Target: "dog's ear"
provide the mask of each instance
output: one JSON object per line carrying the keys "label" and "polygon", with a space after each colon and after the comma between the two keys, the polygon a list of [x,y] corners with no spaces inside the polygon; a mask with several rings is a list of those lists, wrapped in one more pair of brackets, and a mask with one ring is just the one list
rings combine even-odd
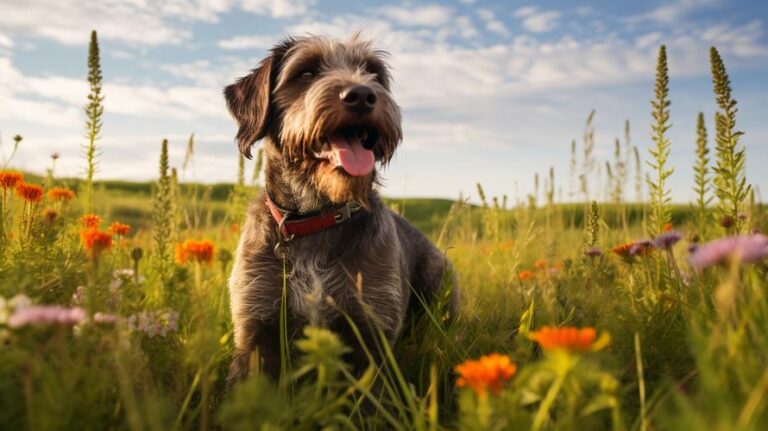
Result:
{"label": "dog's ear", "polygon": [[252,70],[250,74],[238,80],[224,89],[224,94],[229,111],[238,123],[238,131],[236,137],[239,149],[247,158],[251,159],[251,148],[255,142],[266,136],[274,119],[274,114],[272,106],[272,93],[276,76],[279,71],[284,54],[293,44],[293,39],[288,39],[272,49],[269,56],[262,60],[258,67]]}

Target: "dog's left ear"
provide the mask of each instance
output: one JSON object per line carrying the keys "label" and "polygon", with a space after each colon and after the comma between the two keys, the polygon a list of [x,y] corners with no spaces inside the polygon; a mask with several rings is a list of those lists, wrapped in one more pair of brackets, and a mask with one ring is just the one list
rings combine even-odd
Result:
{"label": "dog's left ear", "polygon": [[255,142],[265,137],[269,131],[274,115],[271,102],[275,79],[279,71],[284,54],[293,44],[293,40],[288,39],[272,49],[270,54],[248,75],[239,79],[224,89],[224,94],[229,111],[238,123],[239,128],[236,137],[240,151],[247,158],[251,159],[251,148]]}

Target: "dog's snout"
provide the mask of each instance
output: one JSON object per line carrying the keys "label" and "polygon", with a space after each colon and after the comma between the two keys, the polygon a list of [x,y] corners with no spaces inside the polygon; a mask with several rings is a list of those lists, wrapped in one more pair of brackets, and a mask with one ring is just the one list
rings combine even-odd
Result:
{"label": "dog's snout", "polygon": [[344,89],[340,94],[340,98],[342,102],[348,109],[361,114],[368,113],[372,111],[377,100],[377,97],[372,88],[365,85],[354,85]]}

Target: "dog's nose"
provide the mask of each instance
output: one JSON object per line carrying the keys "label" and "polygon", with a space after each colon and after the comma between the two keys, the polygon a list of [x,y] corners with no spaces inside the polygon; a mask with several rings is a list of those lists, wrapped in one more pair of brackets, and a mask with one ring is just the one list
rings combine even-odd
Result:
{"label": "dog's nose", "polygon": [[354,85],[344,89],[340,94],[340,98],[343,104],[349,109],[357,113],[363,114],[371,112],[376,104],[377,98],[372,88],[365,85]]}

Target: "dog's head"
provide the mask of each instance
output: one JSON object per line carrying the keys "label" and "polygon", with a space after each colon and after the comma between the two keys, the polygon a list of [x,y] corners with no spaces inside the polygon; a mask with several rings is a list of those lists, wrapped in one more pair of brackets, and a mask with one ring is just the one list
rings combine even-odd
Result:
{"label": "dog's head", "polygon": [[248,158],[255,142],[261,139],[273,146],[286,175],[303,182],[302,187],[309,186],[331,202],[336,203],[354,201],[365,203],[376,175],[375,163],[385,164],[389,161],[402,137],[399,109],[390,92],[390,76],[384,53],[373,49],[371,43],[355,36],[345,41],[314,37],[288,38],[271,49],[269,54],[251,74],[226,87],[224,93],[230,111],[238,123],[237,141],[241,152]]}

